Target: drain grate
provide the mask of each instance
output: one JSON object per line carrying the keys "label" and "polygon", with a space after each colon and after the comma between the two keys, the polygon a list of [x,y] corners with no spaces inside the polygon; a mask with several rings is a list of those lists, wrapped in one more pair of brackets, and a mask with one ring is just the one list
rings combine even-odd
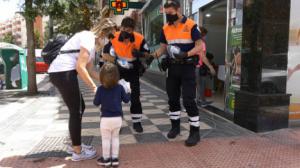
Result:
{"label": "drain grate", "polygon": [[[56,157],[64,157],[71,156],[66,152],[67,150],[67,146],[69,139],[68,137],[46,137],[42,139],[40,143],[33,148],[33,150],[26,155],[25,158],[37,158]],[[92,143],[93,137],[94,136],[83,136],[82,139],[82,143],[89,145]]]}

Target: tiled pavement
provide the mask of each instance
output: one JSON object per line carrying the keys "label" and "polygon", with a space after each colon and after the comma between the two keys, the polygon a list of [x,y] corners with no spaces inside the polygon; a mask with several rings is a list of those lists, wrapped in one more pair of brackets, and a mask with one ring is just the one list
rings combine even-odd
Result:
{"label": "tiled pavement", "polygon": [[[165,94],[146,84],[142,84],[142,97],[141,98],[144,106],[145,117],[144,121],[145,133],[141,134],[136,134],[132,132],[130,119],[127,104],[124,108],[125,114],[125,119],[121,135],[121,142],[122,142],[120,154],[121,163],[120,168],[300,168],[300,130],[292,129],[281,130],[260,135],[254,134],[208,112],[200,111],[201,121],[202,127],[201,131],[202,141],[197,146],[190,148],[184,146],[182,140],[186,138],[187,129],[186,121],[182,121],[183,134],[173,142],[169,142],[165,137],[165,133],[168,129],[169,122],[166,113],[167,111]],[[64,152],[66,148],[65,144],[68,140],[67,122],[68,114],[64,105],[56,96],[49,96],[33,97],[24,103],[32,103],[31,107],[26,106],[21,110],[18,111],[18,118],[11,117],[6,126],[1,121],[0,130],[1,137],[0,142],[0,154],[6,155],[0,158],[0,167],[27,168],[36,168],[53,167],[57,168],[66,167],[82,167],[87,168],[98,167],[95,159],[81,162],[71,162]],[[87,104],[87,109],[84,115],[83,126],[83,141],[87,143],[96,145],[98,153],[101,155],[99,125],[99,114],[98,109],[91,104],[93,97],[91,93],[83,88]],[[13,154],[1,149],[3,145],[18,151],[27,146],[26,151],[32,146],[36,146],[26,156],[21,152],[17,152]]]}
{"label": "tiled pavement", "polygon": [[[260,136],[256,135],[237,137],[216,138],[204,139],[202,141],[199,145],[190,148],[186,147],[180,142],[172,142],[152,143],[140,144],[122,145],[120,151],[120,168],[300,168],[300,130],[288,129],[267,133]],[[94,168],[101,167],[96,164],[96,159],[79,162],[73,162],[69,160],[71,158],[51,158],[25,159],[21,156],[12,156],[1,159],[0,162],[0,167],[27,168],[43,168],[47,167],[56,168]],[[98,146],[97,150],[100,154],[101,149]]]}
{"label": "tiled pavement", "polygon": [[59,97],[47,94],[42,91],[51,90],[53,89],[49,85],[48,78],[46,74],[38,74],[37,77],[37,81],[40,93],[34,96],[26,96],[25,92],[21,90],[0,90],[0,111],[1,115],[0,120],[0,158],[11,155],[18,154],[25,154],[32,149],[32,147],[42,139],[45,131],[52,122],[59,106]]}
{"label": "tiled pavement", "polygon": [[[141,90],[141,100],[144,114],[142,122],[144,129],[144,133],[140,134],[133,131],[131,118],[128,104],[124,104],[123,110],[124,112],[124,117],[123,124],[120,135],[120,140],[121,144],[140,144],[147,143],[166,142],[171,141],[165,136],[170,128],[170,122],[167,115],[168,111],[167,98],[166,94],[162,91],[147,83],[142,81]],[[47,130],[44,137],[27,156],[29,158],[52,157],[60,157],[67,156],[66,149],[66,144],[69,143],[67,127],[68,129],[68,111],[66,106],[61,101],[62,105],[59,109],[59,111],[56,115],[54,121]],[[100,115],[99,108],[94,106],[92,102],[95,95],[89,90],[86,87],[83,83],[80,83],[81,89],[83,93],[86,105],[86,109],[83,117],[82,126],[82,130],[83,142],[87,144],[100,145],[101,143],[101,139],[99,126],[100,120]],[[201,125],[201,138],[221,137],[225,137],[245,135],[251,135],[252,133],[235,125],[230,122],[223,119],[208,112],[204,112],[200,109]],[[182,141],[187,139],[189,127],[187,113],[183,111],[181,121],[181,135],[173,141]]]}

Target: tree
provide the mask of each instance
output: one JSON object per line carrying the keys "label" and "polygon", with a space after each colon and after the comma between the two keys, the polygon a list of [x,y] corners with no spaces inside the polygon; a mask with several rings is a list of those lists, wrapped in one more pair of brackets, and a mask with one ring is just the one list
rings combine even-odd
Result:
{"label": "tree", "polygon": [[4,35],[3,39],[1,39],[1,41],[13,44],[15,44],[15,39],[13,35],[11,34],[13,33],[8,33]]}
{"label": "tree", "polygon": [[53,18],[54,24],[56,28],[55,30],[55,34],[62,33],[62,34],[71,35],[83,30],[87,30],[91,28],[93,26],[93,22],[98,18],[99,14],[99,9],[96,8],[97,4],[96,0],[75,0],[71,1],[66,1],[63,5],[61,4],[65,10],[64,12],[69,14],[59,15],[57,15],[53,16]]}
{"label": "tree", "polygon": [[[34,29],[34,22],[35,18],[39,15],[50,12],[47,10],[51,3],[52,4],[56,2],[58,2],[58,0],[25,0],[24,8],[24,12],[23,14],[25,18],[26,23],[27,37],[27,48],[28,46],[27,55],[27,59],[28,79],[28,94],[33,95],[37,94],[38,92],[36,81],[36,72],[35,63],[36,65],[35,56],[35,42],[36,44]],[[54,8],[59,11],[60,8]]]}
{"label": "tree", "polygon": [[27,59],[28,79],[28,94],[33,95],[37,94],[38,93],[36,81],[36,73],[35,62],[36,64],[35,57],[35,47],[34,28],[34,21],[36,17],[37,15],[38,17],[38,11],[33,6],[33,0],[25,0],[25,4],[24,15],[26,23],[27,37],[27,48],[28,46],[27,53]]}
{"label": "tree", "polygon": [[[36,82],[35,57],[35,44],[37,43],[35,38],[34,23],[35,18],[39,15],[46,15],[50,16],[49,35],[51,39],[53,36],[53,26],[57,27],[56,33],[62,33],[66,34],[71,35],[81,30],[89,29],[92,25],[92,21],[96,19],[96,18],[99,13],[94,7],[96,4],[96,0],[74,0],[70,1],[66,0],[26,0],[23,6],[24,10],[23,14],[25,18],[26,23],[27,35],[27,48],[28,46],[27,54],[28,82],[28,93],[33,95],[38,93]],[[54,25],[50,23],[53,21]]]}

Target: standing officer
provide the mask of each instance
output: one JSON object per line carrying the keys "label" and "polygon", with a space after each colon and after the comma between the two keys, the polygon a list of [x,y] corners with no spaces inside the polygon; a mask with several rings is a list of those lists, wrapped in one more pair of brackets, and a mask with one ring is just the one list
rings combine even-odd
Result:
{"label": "standing officer", "polygon": [[169,114],[172,126],[170,131],[167,133],[168,138],[173,139],[180,133],[180,112],[181,114],[180,98],[182,92],[183,104],[189,116],[190,130],[189,137],[185,142],[186,146],[195,146],[200,140],[200,126],[199,115],[195,100],[196,87],[195,70],[195,66],[197,63],[197,53],[201,53],[201,35],[194,21],[184,16],[180,13],[180,3],[176,0],[167,0],[164,6],[167,22],[163,27],[160,40],[160,48],[150,55],[155,57],[159,57],[167,52],[171,60],[168,69],[168,74],[166,82],[166,87],[169,100]]}
{"label": "standing officer", "polygon": [[121,31],[115,33],[113,38],[110,41],[104,48],[103,55],[106,60],[110,61],[114,61],[118,65],[120,74],[120,78],[130,82],[131,90],[132,90],[131,95],[131,105],[130,110],[132,115],[133,127],[135,131],[139,133],[144,132],[141,124],[142,118],[142,109],[140,99],[140,85],[139,78],[141,74],[144,70],[142,65],[140,59],[144,57],[149,56],[149,48],[144,38],[140,33],[134,32],[136,22],[131,17],[127,17],[122,20],[121,25]]}

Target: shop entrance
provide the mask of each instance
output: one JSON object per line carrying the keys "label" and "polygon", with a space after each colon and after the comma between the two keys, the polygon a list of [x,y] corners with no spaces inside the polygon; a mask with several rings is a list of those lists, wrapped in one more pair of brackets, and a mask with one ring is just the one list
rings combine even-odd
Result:
{"label": "shop entrance", "polygon": [[225,69],[226,42],[226,36],[227,14],[227,0],[220,0],[222,1],[217,1],[204,7],[200,9],[200,23],[202,22],[203,27],[204,27],[209,31],[206,38],[207,52],[207,56],[212,58],[211,62],[214,63],[217,74],[215,77],[210,77],[212,76],[207,77],[206,86],[206,98],[208,102],[212,102],[211,106],[216,107],[221,110],[225,110],[224,95]]}

